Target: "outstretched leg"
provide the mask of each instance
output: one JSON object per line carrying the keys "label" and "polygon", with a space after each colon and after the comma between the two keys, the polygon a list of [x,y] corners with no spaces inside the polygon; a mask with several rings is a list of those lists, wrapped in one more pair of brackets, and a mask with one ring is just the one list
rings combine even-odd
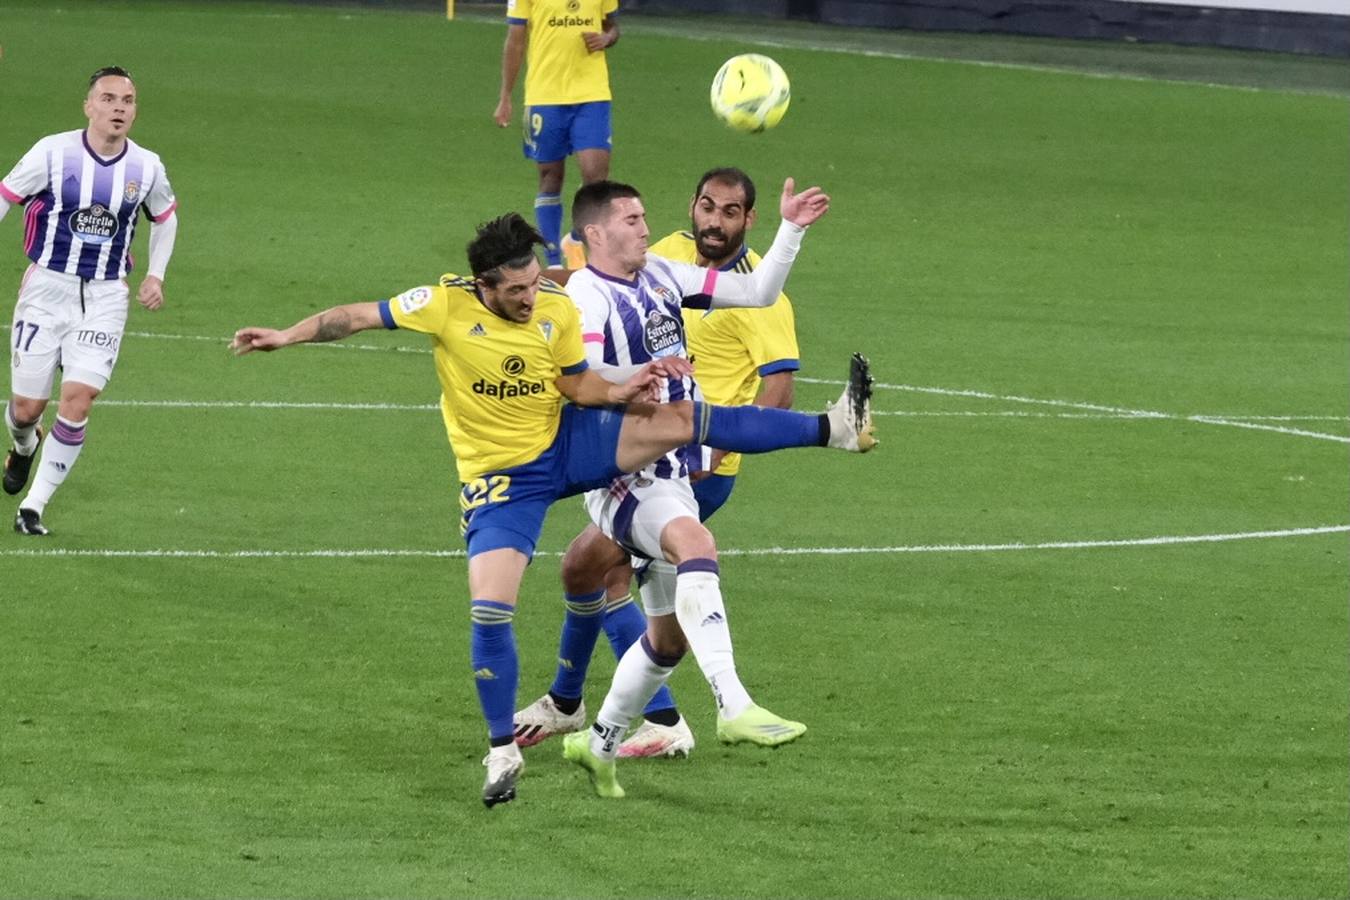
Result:
{"label": "outstretched leg", "polygon": [[871,414],[872,380],[867,360],[859,354],[852,355],[850,373],[844,392],[825,414],[814,415],[788,410],[751,406],[725,407],[686,401],[668,404],[633,404],[628,407],[623,422],[615,461],[624,471],[635,472],[674,448],[690,443],[699,443],[734,452],[761,453],[796,447],[826,446],[853,452],[867,452],[876,445]]}

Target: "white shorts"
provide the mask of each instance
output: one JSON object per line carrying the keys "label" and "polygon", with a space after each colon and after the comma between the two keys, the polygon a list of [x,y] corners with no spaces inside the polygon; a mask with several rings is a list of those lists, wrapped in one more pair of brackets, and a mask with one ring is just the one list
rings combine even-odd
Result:
{"label": "white shorts", "polygon": [[[627,475],[614,480],[609,487],[585,493],[585,505],[592,520],[603,533],[630,552],[656,560],[665,559],[660,543],[661,532],[673,519],[685,516],[698,520],[698,505],[687,479],[654,479],[640,473]],[[664,591],[650,596],[645,584],[642,593],[643,605],[648,615],[664,615],[674,613],[673,590],[669,591],[668,610]]]}
{"label": "white shorts", "polygon": [[64,380],[79,382],[102,391],[110,377],[118,357],[128,312],[129,289],[125,280],[86,280],[31,264],[21,283],[10,334],[12,356],[11,390],[14,395],[35,399],[50,398],[57,368],[61,367]]}
{"label": "white shorts", "polygon": [[642,606],[648,616],[673,615],[676,611],[677,566],[664,560],[639,561],[635,558],[634,563]]}

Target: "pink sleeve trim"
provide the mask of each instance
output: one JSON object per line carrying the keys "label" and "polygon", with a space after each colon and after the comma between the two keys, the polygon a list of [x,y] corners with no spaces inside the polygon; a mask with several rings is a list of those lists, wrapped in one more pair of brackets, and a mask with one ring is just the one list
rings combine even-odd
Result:
{"label": "pink sleeve trim", "polygon": [[169,208],[159,215],[152,215],[151,220],[156,223],[162,223],[172,216],[178,207],[176,199],[170,206]]}
{"label": "pink sleeve trim", "polygon": [[12,191],[0,181],[0,195],[7,201],[13,204],[21,204],[24,199]]}
{"label": "pink sleeve trim", "polygon": [[719,272],[716,268],[709,268],[705,277],[702,293],[711,297],[713,293]]}
{"label": "pink sleeve trim", "polygon": [[583,333],[582,338],[584,343],[604,343],[604,337],[602,333]]}

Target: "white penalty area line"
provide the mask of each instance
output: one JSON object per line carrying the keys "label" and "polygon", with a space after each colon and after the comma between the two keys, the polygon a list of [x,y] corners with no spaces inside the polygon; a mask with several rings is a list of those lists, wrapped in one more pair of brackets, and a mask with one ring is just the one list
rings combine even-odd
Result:
{"label": "white penalty area line", "polygon": [[[910,545],[877,547],[780,547],[720,550],[718,555],[732,557],[865,555],[884,555],[918,553],[998,552],[1144,547],[1228,542],[1246,540],[1288,538],[1350,532],[1350,524],[1301,528],[1218,534],[1155,536],[1143,538],[1026,543],[1022,542],[967,544]],[[110,549],[54,549],[0,549],[0,556],[13,557],[215,559],[309,559],[464,558],[467,554],[461,550],[377,549],[326,549],[303,551],[270,550]],[[562,551],[540,551],[535,557],[562,557]]]}

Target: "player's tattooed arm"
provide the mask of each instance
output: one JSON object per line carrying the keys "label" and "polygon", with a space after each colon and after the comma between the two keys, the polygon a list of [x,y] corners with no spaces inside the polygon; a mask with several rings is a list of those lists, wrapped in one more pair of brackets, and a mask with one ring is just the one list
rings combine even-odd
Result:
{"label": "player's tattooed arm", "polygon": [[314,342],[328,342],[346,337],[353,333],[350,315],[341,308],[337,308],[318,314],[314,335],[310,340]]}
{"label": "player's tattooed arm", "polygon": [[311,342],[329,342],[341,339],[360,331],[383,326],[378,303],[356,303],[331,308],[309,317],[283,330],[249,327],[238,330],[230,346],[237,355],[255,351],[271,351],[296,343]]}

